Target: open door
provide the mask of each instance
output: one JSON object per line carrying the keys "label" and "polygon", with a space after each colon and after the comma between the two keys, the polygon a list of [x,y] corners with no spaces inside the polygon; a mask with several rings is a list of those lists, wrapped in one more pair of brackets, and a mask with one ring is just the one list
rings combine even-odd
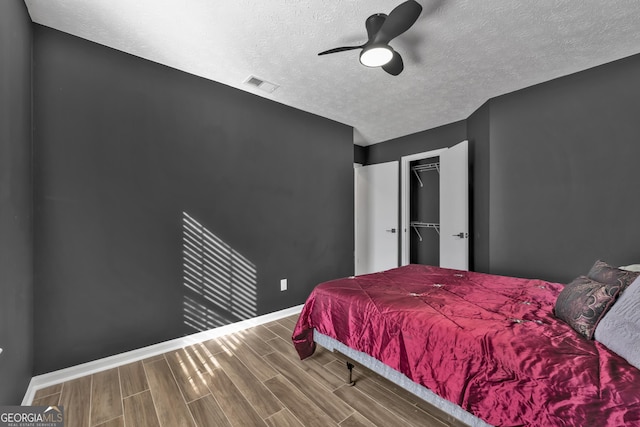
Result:
{"label": "open door", "polygon": [[434,158],[439,158],[439,171],[440,175],[439,188],[439,238],[440,266],[464,270],[468,270],[469,258],[468,217],[469,208],[468,189],[468,144],[466,140],[450,148],[445,148],[404,156],[401,160],[402,198],[401,202],[402,216],[402,228],[401,265],[410,264],[410,236],[412,232],[410,213],[410,207],[411,199],[410,195],[411,163],[420,160]]}
{"label": "open door", "polygon": [[468,204],[469,200],[468,179],[468,142],[464,141],[441,153],[440,158],[440,267],[468,270],[469,266],[469,209]]}
{"label": "open door", "polygon": [[398,266],[398,168],[398,161],[354,168],[356,192],[355,214],[356,218],[355,229],[355,274],[360,275],[390,269]]}

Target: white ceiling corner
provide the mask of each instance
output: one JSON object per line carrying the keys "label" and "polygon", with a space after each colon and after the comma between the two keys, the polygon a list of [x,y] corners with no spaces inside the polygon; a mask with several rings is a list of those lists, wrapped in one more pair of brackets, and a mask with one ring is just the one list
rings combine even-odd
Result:
{"label": "white ceiling corner", "polygon": [[[388,13],[401,2],[341,0],[332,1],[290,0],[253,1],[245,0],[24,0],[34,22],[116,49],[280,102],[354,127],[354,142],[363,145],[384,141],[464,119],[490,98],[632,55],[640,53],[640,1],[636,0],[481,0],[418,0],[424,9],[415,25],[390,43],[404,58],[405,70],[397,77],[360,65],[357,50],[318,57],[317,52],[344,45],[361,44],[366,41],[365,18],[374,13]],[[252,75],[276,85],[278,89],[270,93],[243,82]]]}

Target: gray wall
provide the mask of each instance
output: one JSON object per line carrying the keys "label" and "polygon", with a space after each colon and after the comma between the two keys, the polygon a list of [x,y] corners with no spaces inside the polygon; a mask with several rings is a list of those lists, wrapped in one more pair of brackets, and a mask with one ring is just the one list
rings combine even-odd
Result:
{"label": "gray wall", "polygon": [[640,205],[638,172],[640,123],[637,116],[640,109],[640,54],[632,57],[490,100],[490,191],[488,196],[490,207],[490,265],[493,273],[540,277],[565,282],[580,274],[585,274],[596,259],[600,258],[613,264],[640,263]]}
{"label": "gray wall", "polygon": [[[192,293],[183,285],[181,213],[185,211],[257,268],[257,316],[303,303],[317,282],[353,274],[353,157],[352,128],[274,102],[36,25],[34,31],[35,212],[37,293],[35,301],[36,375],[196,332],[185,323],[184,298]],[[201,299],[212,316],[226,316],[227,323],[238,319]],[[289,280],[289,291],[280,293],[280,278]]]}
{"label": "gray wall", "polygon": [[354,144],[354,163],[363,164],[366,162],[366,147],[361,146]]}
{"label": "gray wall", "polygon": [[0,356],[0,405],[19,405],[32,375],[33,357],[33,246],[31,158],[31,49],[32,45],[31,24],[24,2],[20,0],[2,0],[0,4],[0,348],[5,349]]}
{"label": "gray wall", "polygon": [[365,151],[363,155],[365,164],[373,164],[399,160],[404,156],[443,148],[452,146],[466,139],[467,135],[466,130],[466,122],[463,120],[421,132],[364,147]]}
{"label": "gray wall", "polygon": [[490,272],[489,248],[490,234],[489,226],[490,222],[489,202],[490,190],[490,157],[489,106],[492,101],[488,101],[471,115],[467,120],[467,136],[469,144],[470,172],[469,170],[470,182],[470,270],[484,272]]}

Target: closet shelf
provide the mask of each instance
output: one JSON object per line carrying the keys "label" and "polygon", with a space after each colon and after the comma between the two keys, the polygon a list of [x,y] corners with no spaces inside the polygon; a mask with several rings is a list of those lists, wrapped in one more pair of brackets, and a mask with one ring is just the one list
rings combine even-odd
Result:
{"label": "closet shelf", "polygon": [[414,173],[420,184],[420,188],[424,186],[422,181],[418,173],[420,172],[431,171],[435,170],[439,173],[440,172],[439,167],[440,165],[438,161],[434,163],[422,164],[411,167],[411,169]]}
{"label": "closet shelf", "polygon": [[438,234],[440,234],[440,224],[436,223],[429,223],[416,221],[412,221],[411,220],[410,225],[414,230],[418,236],[420,241],[424,240],[423,239],[418,229],[421,228],[431,228],[435,229]]}

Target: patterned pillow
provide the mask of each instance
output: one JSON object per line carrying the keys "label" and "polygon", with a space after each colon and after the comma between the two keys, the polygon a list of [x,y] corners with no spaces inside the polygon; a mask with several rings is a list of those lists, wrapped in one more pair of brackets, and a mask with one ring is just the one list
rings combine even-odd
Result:
{"label": "patterned pillow", "polygon": [[595,330],[600,320],[614,302],[620,291],[620,286],[617,284],[605,284],[590,279],[584,276],[580,276],[565,286],[557,298],[554,310],[556,316],[567,323],[580,334],[588,339],[592,339]]}
{"label": "patterned pillow", "polygon": [[623,292],[640,274],[640,272],[629,271],[620,269],[612,266],[600,260],[597,260],[587,275],[587,277],[595,281],[607,284],[615,285],[619,285]]}

